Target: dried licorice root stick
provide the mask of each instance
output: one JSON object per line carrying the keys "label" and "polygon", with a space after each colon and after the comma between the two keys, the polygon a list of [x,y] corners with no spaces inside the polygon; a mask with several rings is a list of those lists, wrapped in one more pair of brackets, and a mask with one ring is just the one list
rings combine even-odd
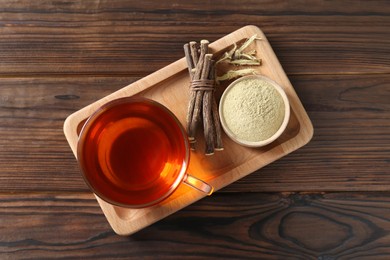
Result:
{"label": "dried licorice root stick", "polygon": [[[190,42],[188,45],[188,43],[184,45],[184,51],[188,67],[190,78],[191,82],[192,80],[194,75],[195,69],[198,59],[198,55],[196,51],[196,42]],[[186,122],[187,124],[187,133],[189,133],[189,131],[193,114],[196,96],[196,92],[190,89],[190,95],[187,114]],[[190,144],[192,144],[196,141],[194,137],[188,137],[189,139]]]}
{"label": "dried licorice root stick", "polygon": [[201,82],[204,89],[202,110],[204,134],[206,146],[205,153],[206,155],[210,155],[214,154],[215,133],[214,122],[212,112],[213,101],[214,81],[209,79],[210,75],[210,69],[212,66],[211,62],[212,54],[206,54],[205,56],[204,63],[201,76]]}
{"label": "dried licorice root stick", "polygon": [[[194,83],[200,80],[202,75],[202,71],[204,63],[204,58],[208,50],[208,46],[209,42],[206,40],[202,40],[200,43],[200,53],[198,61],[195,68],[194,74],[192,78],[191,85],[191,91],[196,92],[195,97],[191,96],[192,99],[195,99],[194,105],[192,113],[192,117],[189,123],[188,134],[190,140],[196,141],[195,136],[196,138],[196,132],[202,118],[201,117],[203,99],[203,95],[204,89],[194,89]],[[195,149],[194,145],[190,145],[192,149]],[[189,102],[193,102],[192,100]]]}
{"label": "dried licorice root stick", "polygon": [[214,68],[215,64],[212,58],[212,54],[207,54],[209,41],[203,39],[200,43],[200,47],[195,41],[184,45],[184,50],[189,72],[191,79],[191,88],[187,116],[187,131],[191,149],[195,149],[195,138],[197,129],[202,120],[206,146],[205,155],[212,155],[215,150],[223,150],[221,134],[221,129],[217,106],[214,96],[215,81]]}
{"label": "dried licorice root stick", "polygon": [[[214,135],[215,133],[214,140],[214,148],[216,151],[220,151],[224,150],[222,140],[222,131],[219,114],[217,103],[215,99],[215,94],[213,90],[212,93],[212,112],[214,131]],[[210,66],[211,66],[209,78],[214,82],[214,89],[215,87],[215,62],[213,61]]]}
{"label": "dried licorice root stick", "polygon": [[212,112],[214,125],[215,131],[215,136],[214,141],[215,141],[214,145],[214,149],[217,151],[221,151],[224,150],[223,144],[222,141],[222,130],[220,121],[219,116],[218,107],[215,99],[213,98]]}
{"label": "dried licorice root stick", "polygon": [[[199,46],[195,41],[191,41],[189,44],[190,52],[190,54],[192,58],[194,66],[193,68],[195,68],[199,60],[199,51],[198,53]],[[195,71],[192,71],[192,75],[190,71],[191,79]]]}

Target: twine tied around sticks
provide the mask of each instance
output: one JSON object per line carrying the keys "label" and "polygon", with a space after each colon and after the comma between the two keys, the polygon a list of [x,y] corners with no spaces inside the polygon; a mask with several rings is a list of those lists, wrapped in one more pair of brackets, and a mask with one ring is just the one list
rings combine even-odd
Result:
{"label": "twine tied around sticks", "polygon": [[191,90],[194,91],[200,90],[205,91],[214,91],[215,89],[214,84],[215,84],[214,80],[204,79],[200,79],[198,80],[192,80],[190,86]]}

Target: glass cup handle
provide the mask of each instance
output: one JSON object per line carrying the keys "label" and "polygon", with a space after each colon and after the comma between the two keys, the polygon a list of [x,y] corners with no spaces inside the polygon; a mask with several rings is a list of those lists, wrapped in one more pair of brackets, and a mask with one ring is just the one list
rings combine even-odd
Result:
{"label": "glass cup handle", "polygon": [[207,194],[207,195],[211,195],[213,193],[214,189],[212,186],[201,180],[191,175],[187,174],[184,179],[184,183],[193,188]]}

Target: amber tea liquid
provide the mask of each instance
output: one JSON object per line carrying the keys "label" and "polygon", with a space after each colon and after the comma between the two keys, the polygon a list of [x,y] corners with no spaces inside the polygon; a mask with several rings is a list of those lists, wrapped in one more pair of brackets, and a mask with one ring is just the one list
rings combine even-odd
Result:
{"label": "amber tea liquid", "polygon": [[93,189],[97,195],[114,204],[140,206],[151,205],[157,202],[178,185],[181,180],[178,176],[184,176],[188,163],[188,146],[184,132],[176,118],[162,106],[151,101],[142,99],[130,102],[120,101],[114,106],[102,108],[91,118],[92,122],[81,131],[89,134],[84,133],[85,138],[79,140],[79,160],[87,182]]}

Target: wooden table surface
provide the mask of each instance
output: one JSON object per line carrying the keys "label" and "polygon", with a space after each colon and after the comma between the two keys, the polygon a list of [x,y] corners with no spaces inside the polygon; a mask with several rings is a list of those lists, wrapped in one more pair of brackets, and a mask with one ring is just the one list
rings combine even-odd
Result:
{"label": "wooden table surface", "polygon": [[[51,258],[106,259],[115,258],[198,259],[202,258],[307,259],[390,259],[390,5],[388,1],[220,1],[115,1],[3,0],[0,6],[0,259],[38,259]],[[63,134],[63,121],[69,114],[183,57],[183,43],[193,40],[207,39],[213,41],[248,24],[256,25],[265,33],[314,124],[314,137],[308,145],[200,201],[128,237],[117,236],[111,229],[94,197],[82,179],[77,163]]]}

